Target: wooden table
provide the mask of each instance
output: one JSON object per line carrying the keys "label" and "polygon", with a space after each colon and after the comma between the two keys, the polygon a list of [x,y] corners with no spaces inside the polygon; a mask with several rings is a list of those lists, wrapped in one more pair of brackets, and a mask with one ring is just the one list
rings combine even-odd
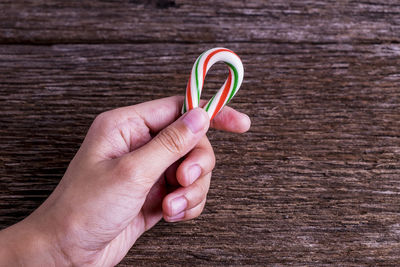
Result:
{"label": "wooden table", "polygon": [[[344,266],[395,265],[400,263],[400,6],[397,0],[357,1],[262,0],[190,1],[149,0],[87,1],[2,0],[0,6],[0,226],[4,228],[20,220],[41,204],[58,183],[96,114],[109,109],[172,95],[182,95],[194,60],[203,50],[217,46],[229,47],[241,55],[245,68],[245,79],[242,88],[232,102],[233,107],[251,115],[253,128],[242,136],[210,130],[209,135],[217,156],[217,163],[205,211],[197,220],[175,224],[161,222],[139,239],[120,266],[217,266],[268,266],[304,265],[315,266],[338,265]],[[210,97],[226,76],[225,66],[215,66],[207,79],[204,98]]]}

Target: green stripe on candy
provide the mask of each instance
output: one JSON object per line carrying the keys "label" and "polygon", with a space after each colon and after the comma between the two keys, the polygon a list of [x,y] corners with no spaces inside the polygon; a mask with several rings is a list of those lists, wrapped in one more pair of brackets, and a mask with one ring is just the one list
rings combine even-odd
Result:
{"label": "green stripe on candy", "polygon": [[226,62],[227,65],[233,70],[234,74],[234,84],[233,89],[229,97],[227,102],[225,103],[229,103],[229,102],[232,98],[234,95],[236,91],[236,89],[238,82],[238,72],[235,67],[231,64]]}
{"label": "green stripe on candy", "polygon": [[200,102],[200,92],[199,87],[198,72],[198,68],[199,62],[204,53],[202,53],[199,57],[196,63],[195,72],[196,86],[198,98],[198,102]]}
{"label": "green stripe on candy", "polygon": [[214,99],[215,95],[214,95],[209,102],[206,107],[205,109],[208,113],[209,108],[212,103]]}
{"label": "green stripe on candy", "polygon": [[183,109],[183,113],[185,113],[187,111],[186,102],[186,96],[185,96]]}

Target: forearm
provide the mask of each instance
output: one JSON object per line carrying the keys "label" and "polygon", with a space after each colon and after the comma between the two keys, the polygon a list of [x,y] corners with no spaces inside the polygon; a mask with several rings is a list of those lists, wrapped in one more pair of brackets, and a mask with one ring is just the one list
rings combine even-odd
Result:
{"label": "forearm", "polygon": [[45,234],[38,231],[28,220],[24,220],[5,229],[0,232],[0,266],[66,266],[69,264],[63,258],[57,250],[56,244],[52,244]]}

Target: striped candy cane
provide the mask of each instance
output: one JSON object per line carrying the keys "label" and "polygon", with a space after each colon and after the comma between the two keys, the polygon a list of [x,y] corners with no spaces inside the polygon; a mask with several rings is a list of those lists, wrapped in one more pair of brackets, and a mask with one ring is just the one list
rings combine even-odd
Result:
{"label": "striped candy cane", "polygon": [[205,106],[205,109],[211,120],[215,117],[220,110],[229,102],[239,89],[243,80],[244,71],[242,63],[239,57],[231,50],[224,48],[214,48],[205,52],[198,57],[194,65],[187,85],[185,99],[182,109],[182,113],[195,108],[199,106],[200,98],[206,74],[213,64],[219,61],[225,62],[229,68],[229,76],[223,85]]}

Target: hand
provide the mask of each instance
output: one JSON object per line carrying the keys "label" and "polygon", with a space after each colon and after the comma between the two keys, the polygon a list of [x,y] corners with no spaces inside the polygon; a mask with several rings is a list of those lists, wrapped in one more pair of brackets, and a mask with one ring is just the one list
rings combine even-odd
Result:
{"label": "hand", "polygon": [[[141,234],[152,227],[163,217],[166,221],[173,222],[196,218],[203,210],[210,183],[211,173],[215,163],[215,157],[210,143],[205,135],[209,126],[208,114],[202,108],[195,109],[179,117],[183,99],[179,97],[171,97],[117,109],[99,115],[92,124],[82,145],[70,164],[64,176],[54,191],[42,205],[23,221],[5,230],[0,233],[0,245],[10,247],[9,253],[16,255],[21,262],[26,258],[30,266],[35,265],[84,265],[107,266],[118,264]],[[214,128],[235,132],[246,132],[250,126],[250,121],[247,116],[226,106],[211,124]],[[25,241],[22,245],[20,238]]]}

